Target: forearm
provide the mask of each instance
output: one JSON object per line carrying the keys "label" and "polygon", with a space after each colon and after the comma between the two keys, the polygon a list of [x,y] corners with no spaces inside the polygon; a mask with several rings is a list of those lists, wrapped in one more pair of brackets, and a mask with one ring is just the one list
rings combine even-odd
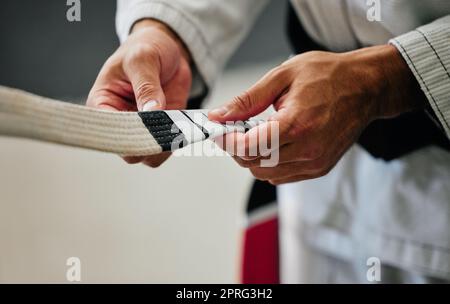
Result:
{"label": "forearm", "polygon": [[119,0],[116,22],[118,35],[122,42],[127,38],[133,25],[138,21],[144,19],[154,19],[167,24],[169,28],[179,36],[191,54],[192,63],[196,68],[202,79],[208,87],[212,87],[227,60],[245,36],[259,13],[269,0],[199,0],[195,1],[175,0]]}
{"label": "forearm", "polygon": [[409,69],[420,86],[421,90],[426,97],[428,107],[438,119],[442,128],[450,139],[450,50],[449,46],[450,36],[450,16],[447,16],[394,39],[390,41],[399,51],[407,64]]}
{"label": "forearm", "polygon": [[382,45],[364,48],[345,53],[337,54],[335,62],[337,69],[336,73],[340,76],[341,80],[347,83],[349,91],[353,91],[360,96],[360,104],[354,105],[361,109],[361,118],[369,123],[377,119],[392,118],[407,112],[416,110],[425,109],[427,102],[426,97],[422,92],[418,83],[397,49],[391,44]]}
{"label": "forearm", "polygon": [[377,118],[391,118],[402,114],[406,112],[425,109],[427,104],[427,100],[420,88],[419,84],[403,58],[397,48],[392,45],[375,47],[368,51],[369,57],[371,52],[376,52],[375,61],[379,69],[379,82],[380,98],[377,103],[378,107]]}

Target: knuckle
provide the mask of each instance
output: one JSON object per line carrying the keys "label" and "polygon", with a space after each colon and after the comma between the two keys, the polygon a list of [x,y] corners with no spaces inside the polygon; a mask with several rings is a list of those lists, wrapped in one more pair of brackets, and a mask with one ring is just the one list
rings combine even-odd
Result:
{"label": "knuckle", "polygon": [[253,100],[252,96],[249,91],[244,91],[244,92],[234,98],[231,103],[232,107],[236,109],[238,111],[245,111],[250,108],[253,104]]}
{"label": "knuckle", "polygon": [[243,167],[244,168],[248,168],[246,164],[247,163],[243,161],[240,157],[234,156],[233,157],[233,158],[239,166]]}
{"label": "knuckle", "polygon": [[317,159],[319,160],[314,161],[312,165],[312,170],[320,174],[324,171],[327,165],[326,161],[322,159]]}
{"label": "knuckle", "polygon": [[88,107],[96,107],[96,102],[94,100],[94,96],[93,98],[92,94],[91,92],[88,96],[88,97],[85,104]]}
{"label": "knuckle", "polygon": [[304,61],[309,62],[307,63],[311,62],[313,63],[322,61],[323,59],[324,58],[329,56],[329,54],[328,52],[320,51],[314,50],[316,51],[310,51],[303,54],[303,57]]}
{"label": "knuckle", "polygon": [[320,146],[313,146],[306,149],[301,152],[301,158],[304,160],[318,160],[315,162],[317,165],[318,166],[322,166],[322,162],[323,161],[319,160],[324,153],[322,147]]}
{"label": "knuckle", "polygon": [[102,74],[106,74],[110,71],[112,71],[120,67],[124,58],[123,55],[123,53],[120,48],[116,52],[109,57],[108,57],[103,66],[100,72],[100,76]]}
{"label": "knuckle", "polygon": [[247,151],[247,147],[245,139],[243,137],[239,137],[232,143],[236,146],[232,147],[234,148],[235,156],[239,157],[241,159],[246,155]]}
{"label": "knuckle", "polygon": [[146,96],[151,96],[155,95],[158,91],[158,86],[152,83],[148,82],[143,82],[139,84],[138,85],[135,90],[135,96],[137,100],[143,100],[141,99],[148,97]]}
{"label": "knuckle", "polygon": [[138,163],[142,161],[142,158],[140,157],[122,157],[123,160],[128,164],[134,164]]}
{"label": "knuckle", "polygon": [[243,168],[251,168],[250,164],[247,162],[246,162],[240,158],[238,157],[236,157],[236,161],[239,165],[240,166]]}
{"label": "knuckle", "polygon": [[286,71],[283,65],[282,63],[282,65],[274,68],[267,73],[267,77],[274,79],[278,79],[278,78],[286,76],[285,75],[285,71]]}
{"label": "knuckle", "polygon": [[271,78],[276,79],[288,80],[292,80],[293,71],[292,69],[291,60],[287,60],[280,65],[271,70],[268,74]]}
{"label": "knuckle", "polygon": [[264,174],[260,168],[250,168],[250,170],[253,176],[257,179],[262,181],[266,181],[268,179],[266,174]]}
{"label": "knuckle", "polygon": [[285,122],[287,124],[287,128],[286,129],[285,127],[284,134],[280,134],[280,135],[289,139],[296,139],[300,137],[304,137],[307,132],[309,131],[307,127],[299,120],[301,119],[292,116],[288,118],[287,118]]}
{"label": "knuckle", "polygon": [[258,160],[249,160],[247,161],[243,160],[243,167],[247,168],[251,168],[259,166],[260,161]]}
{"label": "knuckle", "polygon": [[327,163],[328,163],[326,159],[317,159],[313,161],[312,160],[310,167],[310,171],[311,171],[315,174],[320,174],[325,171],[327,167]]}
{"label": "knuckle", "polygon": [[271,185],[276,186],[281,185],[283,182],[279,180],[270,180],[268,181]]}
{"label": "knuckle", "polygon": [[126,55],[124,60],[126,64],[142,64],[143,59],[144,60],[146,61],[150,59],[157,59],[159,55],[158,49],[153,46],[149,44],[143,44],[143,43],[135,46],[129,49]]}
{"label": "knuckle", "polygon": [[153,163],[146,163],[146,165],[152,168],[157,168],[161,166],[163,164],[161,163],[157,163],[151,162]]}
{"label": "knuckle", "polygon": [[148,166],[152,168],[157,168],[161,166],[170,156],[172,154],[168,153],[165,152],[161,154],[156,156],[149,156],[145,158],[144,157],[143,163]]}
{"label": "knuckle", "polygon": [[323,145],[317,145],[312,148],[313,154],[313,160],[319,159],[323,157],[325,154],[326,149],[325,148]]}
{"label": "knuckle", "polygon": [[161,166],[163,162],[161,161],[151,160],[147,160],[143,162],[145,163],[144,164],[152,168],[157,168]]}
{"label": "knuckle", "polygon": [[89,93],[85,104],[87,107],[91,107],[95,108],[98,107],[101,102],[104,98],[104,89],[96,88],[95,89],[95,84],[94,86]]}
{"label": "knuckle", "polygon": [[331,165],[327,167],[321,172],[322,176],[328,175],[332,170],[334,166],[332,165]]}
{"label": "knuckle", "polygon": [[322,167],[315,176],[317,178],[319,178],[325,176],[329,174],[333,167],[334,166],[325,166],[327,167]]}
{"label": "knuckle", "polygon": [[[305,150],[300,153],[300,157],[299,159],[303,161],[310,161],[316,159],[316,158],[312,151],[308,150]],[[316,167],[315,165],[312,167]]]}

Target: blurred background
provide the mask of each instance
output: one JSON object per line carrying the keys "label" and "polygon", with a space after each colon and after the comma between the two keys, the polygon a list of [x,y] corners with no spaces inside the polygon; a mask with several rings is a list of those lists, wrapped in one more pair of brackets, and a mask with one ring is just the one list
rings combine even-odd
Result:
{"label": "blurred background", "polygon": [[[0,282],[66,282],[66,259],[75,255],[82,261],[82,282],[202,283],[237,283],[239,276],[241,230],[246,198],[252,181],[249,173],[239,167],[228,157],[173,157],[159,169],[155,170],[139,165],[132,166],[125,164],[118,156],[24,140],[0,137],[0,276]],[[115,12],[115,0],[82,0],[82,21],[69,23],[66,19],[66,0],[4,0],[0,12],[0,85],[11,86],[49,97],[83,103],[102,64],[118,45],[114,24]],[[271,68],[286,59],[290,52],[284,33],[287,0],[276,0],[270,4],[258,20],[253,30],[230,61],[222,77],[205,107],[217,106],[249,86]]]}

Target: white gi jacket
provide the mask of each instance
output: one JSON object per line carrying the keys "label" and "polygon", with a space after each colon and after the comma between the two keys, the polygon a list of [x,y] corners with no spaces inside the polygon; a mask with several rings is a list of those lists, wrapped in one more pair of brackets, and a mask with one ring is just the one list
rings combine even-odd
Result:
{"label": "white gi jacket", "polygon": [[[450,153],[434,147],[419,150],[392,162],[386,162],[375,159],[358,147],[353,147],[343,158],[329,175],[319,179],[279,187],[281,258],[281,277],[283,282],[296,282],[300,280],[301,265],[299,260],[300,235],[312,246],[332,255],[363,265],[369,257],[378,257],[383,263],[421,274],[450,280]],[[293,5],[304,27],[312,38],[332,51],[342,51],[391,42],[399,49],[424,91],[444,131],[450,138],[450,0],[381,0],[381,22],[370,22],[367,18],[368,5],[365,0],[291,0]],[[141,18],[156,18],[168,24],[184,41],[192,54],[198,74],[210,88],[226,62],[269,0],[118,0],[117,29],[121,41],[125,40],[132,25]]]}

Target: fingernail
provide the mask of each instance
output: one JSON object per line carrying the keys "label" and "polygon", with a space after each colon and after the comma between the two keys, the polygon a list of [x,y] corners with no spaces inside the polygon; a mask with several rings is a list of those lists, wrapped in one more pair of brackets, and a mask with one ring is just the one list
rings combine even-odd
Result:
{"label": "fingernail", "polygon": [[151,100],[149,101],[143,105],[142,110],[142,111],[146,112],[147,111],[151,111],[159,108],[159,102],[155,100]]}
{"label": "fingernail", "polygon": [[228,111],[229,110],[225,107],[223,107],[221,108],[215,109],[210,111],[209,114],[211,114],[217,116],[225,116],[225,115]]}

